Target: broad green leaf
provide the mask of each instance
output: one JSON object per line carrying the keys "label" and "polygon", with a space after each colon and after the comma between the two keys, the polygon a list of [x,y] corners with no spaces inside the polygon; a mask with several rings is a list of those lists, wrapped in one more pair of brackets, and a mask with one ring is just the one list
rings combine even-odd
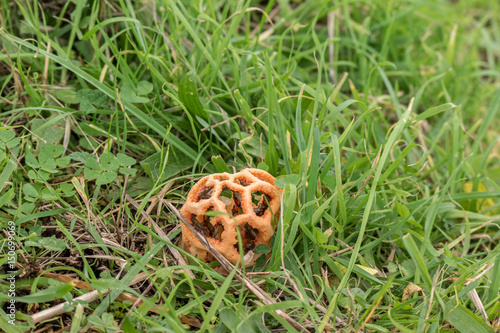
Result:
{"label": "broad green leaf", "polygon": [[397,212],[401,217],[406,218],[410,216],[410,212],[406,205],[404,205],[400,203],[396,203]]}
{"label": "broad green leaf", "polygon": [[95,179],[100,176],[101,172],[100,170],[90,169],[91,168],[86,168],[85,167],[84,172],[85,179],[90,180],[91,180]]}
{"label": "broad green leaf", "polygon": [[136,90],[138,95],[146,95],[153,91],[153,84],[147,81],[140,81],[137,86],[137,88]]}
{"label": "broad green leaf", "polygon": [[493,329],[486,324],[482,318],[474,314],[468,309],[464,305],[459,304],[452,310],[447,314],[446,318],[450,323],[453,326],[461,333],[494,333]]}
{"label": "broad green leaf", "polygon": [[25,161],[27,165],[33,168],[40,168],[40,165],[38,161],[34,155],[29,151],[27,151],[25,157]]}
{"label": "broad green leaf", "polygon": [[65,131],[64,126],[65,126],[65,122],[63,118],[65,114],[60,115],[56,116],[49,117],[51,118],[41,119],[37,118],[32,120],[31,126],[31,130],[35,135],[31,137],[38,143],[37,150],[43,149],[47,143],[57,144],[63,139]]}
{"label": "broad green leaf", "polygon": [[39,194],[37,190],[29,183],[25,183],[23,186],[23,192],[27,195],[38,198],[39,196]]}
{"label": "broad green leaf", "polygon": [[136,333],[138,332],[135,328],[133,323],[130,320],[129,316],[127,316],[124,318],[121,329],[125,332],[123,333]]}
{"label": "broad green leaf", "polygon": [[146,103],[150,100],[148,98],[139,96],[140,95],[135,87],[131,83],[127,83],[122,86],[122,87],[120,91],[120,96],[122,99],[131,103]]}
{"label": "broad green leaf", "polygon": [[137,171],[137,169],[133,168],[120,168],[119,171],[120,174],[127,175],[132,175],[136,173]]}
{"label": "broad green leaf", "polygon": [[111,278],[107,277],[109,278],[102,278],[95,280],[92,281],[92,286],[96,288],[98,290],[112,290],[122,288],[127,288],[120,282],[122,281],[118,281],[115,279]]}
{"label": "broad green leaf", "polygon": [[5,129],[1,129],[3,130],[0,130],[0,140],[4,142],[8,142],[13,139],[14,139],[16,135],[14,131]]}
{"label": "broad green leaf", "polygon": [[111,153],[103,153],[100,158],[100,163],[102,170],[109,171],[116,171],[119,167],[120,165],[118,161],[115,156]]}
{"label": "broad green leaf", "polygon": [[190,159],[185,155],[176,156],[175,158],[171,155],[169,155],[169,162],[173,160],[176,161],[171,163],[166,163],[165,158],[166,158],[165,153],[161,152],[157,152],[143,160],[139,163],[146,173],[155,181],[159,180],[160,175],[164,179],[169,179],[175,175],[183,171],[188,169],[192,169],[192,163]]}
{"label": "broad green leaf", "polygon": [[58,172],[57,169],[57,164],[54,159],[50,158],[48,159],[46,159],[41,165],[41,169],[51,173],[54,173]]}
{"label": "broad green leaf", "polygon": [[60,101],[64,103],[71,104],[77,104],[78,102],[76,98],[76,94],[74,90],[70,89],[56,89],[54,93],[55,97]]}
{"label": "broad green leaf", "polygon": [[7,203],[15,196],[15,192],[13,187],[11,187],[8,191],[1,196],[0,197],[0,208],[4,206]]}
{"label": "broad green leaf", "polygon": [[42,199],[48,201],[53,201],[58,199],[58,196],[53,193],[49,188],[44,188],[42,191]]}
{"label": "broad green leaf", "polygon": [[265,254],[269,252],[271,250],[270,247],[264,244],[260,244],[256,246],[253,251],[256,254]]}
{"label": "broad green leaf", "polygon": [[70,282],[62,285],[48,288],[37,292],[33,294],[20,297],[17,297],[16,300],[17,302],[28,303],[41,303],[53,301],[60,298],[68,293],[72,290],[74,286]]}
{"label": "broad green leaf", "polygon": [[72,183],[63,183],[59,185],[60,190],[64,193],[65,196],[75,195],[73,194],[76,193],[76,192]]}
{"label": "broad green leaf", "polygon": [[92,137],[88,136],[87,137],[83,137],[79,139],[79,143],[82,147],[84,149],[89,151],[93,151],[97,149],[99,147],[99,143]]}
{"label": "broad green leaf", "polygon": [[17,146],[20,142],[20,138],[17,137],[5,143],[6,147],[9,147],[7,148],[11,149]]}
{"label": "broad green leaf", "polygon": [[118,153],[117,156],[116,156],[121,167],[122,166],[131,166],[135,164],[136,162],[137,161],[133,158],[126,155],[122,153]]}
{"label": "broad green leaf", "polygon": [[69,165],[70,161],[71,161],[71,157],[70,156],[66,156],[61,158],[56,159],[56,163],[59,168],[64,167],[68,165]]}
{"label": "broad green leaf", "polygon": [[89,158],[94,158],[95,160],[95,156],[91,154],[84,152],[74,152],[69,155],[72,160],[75,160],[79,162],[85,163]]}
{"label": "broad green leaf", "polygon": [[42,166],[50,160],[54,160],[53,159],[50,154],[50,152],[47,152],[43,150],[38,154],[38,161],[40,165],[41,166]]}
{"label": "broad green leaf", "polygon": [[85,163],[86,170],[88,168],[95,170],[101,170],[101,167],[97,159],[93,158],[88,158]]}
{"label": "broad green leaf", "polygon": [[265,171],[269,171],[269,166],[264,162],[259,162],[257,166],[258,169]]}
{"label": "broad green leaf", "polygon": [[105,172],[103,173],[97,177],[96,184],[97,185],[102,185],[111,183],[117,177],[117,173],[115,172]]}
{"label": "broad green leaf", "polygon": [[209,119],[208,113],[205,111],[199,99],[194,79],[191,75],[184,75],[179,83],[178,93],[178,97],[189,113],[193,115],[196,115],[208,121]]}
{"label": "broad green leaf", "polygon": [[52,158],[56,158],[60,156],[64,151],[64,147],[61,145],[56,145],[48,143],[44,148],[41,153],[46,154]]}
{"label": "broad green leaf", "polygon": [[327,242],[328,242],[328,238],[322,230],[317,227],[314,227],[314,233],[316,240],[319,244],[323,244]]}
{"label": "broad green leaf", "polygon": [[279,188],[284,189],[287,184],[291,184],[297,186],[298,186],[301,180],[301,176],[297,174],[290,174],[292,175],[279,176],[279,177],[275,179],[274,184]]}
{"label": "broad green leaf", "polygon": [[53,210],[42,211],[26,216],[25,216],[16,221],[16,225],[20,225],[28,221],[32,221],[36,219],[49,216],[53,216],[65,213],[68,210],[64,209],[55,209]]}
{"label": "broad green leaf", "polygon": [[96,110],[96,106],[98,107],[102,105],[106,102],[107,97],[103,92],[99,90],[87,89],[80,89],[76,94],[76,101],[80,103],[80,110],[86,113],[94,113]]}
{"label": "broad green leaf", "polygon": [[56,238],[54,234],[53,236],[49,237],[43,237],[37,240],[41,247],[45,248],[52,251],[61,251],[66,249],[67,245],[65,241],[59,238]]}

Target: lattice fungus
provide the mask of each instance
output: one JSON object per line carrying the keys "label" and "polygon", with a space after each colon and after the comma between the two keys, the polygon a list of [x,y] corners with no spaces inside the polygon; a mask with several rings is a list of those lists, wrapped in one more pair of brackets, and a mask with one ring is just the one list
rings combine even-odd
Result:
{"label": "lattice fungus", "polygon": [[[238,225],[242,240],[242,247],[245,255],[254,249],[259,244],[270,246],[270,241],[275,229],[274,217],[279,215],[281,190],[274,185],[274,177],[262,170],[256,169],[245,169],[235,174],[221,173],[207,176],[198,181],[189,192],[186,202],[181,210],[181,214],[193,225],[196,230],[205,236],[209,243],[231,262],[236,263],[240,257],[236,227]],[[182,238],[185,248],[193,255],[207,262],[213,260],[213,258],[188,228],[182,223]],[[219,212],[224,214],[206,214],[208,212]],[[254,262],[246,262],[247,266]]]}

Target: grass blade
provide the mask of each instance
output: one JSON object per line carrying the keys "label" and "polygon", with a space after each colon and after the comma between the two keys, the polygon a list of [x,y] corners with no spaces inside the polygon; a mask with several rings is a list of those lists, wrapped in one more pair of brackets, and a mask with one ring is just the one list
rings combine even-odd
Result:
{"label": "grass blade", "polygon": [[459,304],[452,310],[447,314],[446,318],[456,329],[462,333],[494,333],[493,329],[486,324],[481,318],[475,315],[468,309],[464,305]]}

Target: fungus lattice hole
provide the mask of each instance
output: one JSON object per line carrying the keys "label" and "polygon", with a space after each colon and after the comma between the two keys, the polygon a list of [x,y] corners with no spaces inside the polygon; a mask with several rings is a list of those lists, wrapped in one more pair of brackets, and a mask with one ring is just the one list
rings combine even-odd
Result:
{"label": "fungus lattice hole", "polygon": [[224,226],[220,223],[216,223],[214,227],[214,232],[212,237],[215,239],[220,240],[222,240],[222,234],[224,230]]}
{"label": "fungus lattice hole", "polygon": [[[255,247],[255,242],[258,235],[259,231],[258,229],[254,228],[249,224],[245,223],[240,226],[241,235],[242,239],[242,243],[244,254],[245,254],[249,251],[253,250]],[[238,249],[238,244],[233,245]]]}
{"label": "fungus lattice hole", "polygon": [[213,191],[213,187],[211,186],[205,186],[200,192],[198,196],[198,200],[200,200],[209,199],[212,195]]}
{"label": "fungus lattice hole", "polygon": [[240,193],[236,192],[233,192],[233,203],[234,203],[231,210],[231,213],[234,217],[243,213],[243,210],[241,201],[241,197]]}
{"label": "fungus lattice hole", "polygon": [[245,181],[245,180],[237,178],[236,180],[235,178],[235,182],[240,185],[245,187],[249,185],[251,185]]}
{"label": "fungus lattice hole", "polygon": [[224,197],[230,199],[232,198],[232,191],[229,190],[227,186],[223,186],[222,191],[219,197],[220,199],[220,197]]}
{"label": "fungus lattice hole", "polygon": [[240,215],[244,212],[243,211],[241,203],[241,194],[236,191],[230,190],[225,186],[223,186],[222,191],[219,197],[219,199],[225,203],[226,207],[226,212],[231,215],[235,216]]}
{"label": "fungus lattice hole", "polygon": [[255,192],[252,192],[252,202],[254,207],[254,211],[257,216],[263,216],[268,207],[269,202],[272,198],[268,195],[258,191]]}
{"label": "fungus lattice hole", "polygon": [[[213,216],[204,215],[200,216],[193,214],[191,218],[191,222],[195,229],[206,237],[209,237],[221,240],[221,236],[224,229],[223,225],[219,221],[214,225],[212,222]],[[213,207],[210,207],[207,212],[213,211]]]}

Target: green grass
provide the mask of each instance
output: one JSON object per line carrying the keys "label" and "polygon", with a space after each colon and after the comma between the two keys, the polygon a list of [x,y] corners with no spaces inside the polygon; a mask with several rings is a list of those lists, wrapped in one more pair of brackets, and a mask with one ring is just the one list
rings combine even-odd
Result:
{"label": "green grass", "polygon": [[[1,295],[0,326],[8,332],[69,329],[108,332],[181,331],[245,332],[292,331],[301,326],[309,331],[376,332],[500,332],[500,35],[499,2],[486,0],[454,1],[228,1],[0,1],[0,151]],[[204,264],[178,248],[179,222],[161,198],[180,208],[194,182],[209,173],[239,171],[247,167],[262,168],[276,177],[283,190],[282,206],[269,260],[246,270],[246,278],[262,288],[264,295],[256,296],[239,279],[238,271],[226,276],[213,264]],[[13,326],[9,322],[9,270],[15,270],[16,315]],[[63,313],[37,319],[41,313],[65,302]],[[12,243],[16,254],[13,269],[9,269]],[[89,288],[99,291],[89,302],[78,299],[92,295]]]}

